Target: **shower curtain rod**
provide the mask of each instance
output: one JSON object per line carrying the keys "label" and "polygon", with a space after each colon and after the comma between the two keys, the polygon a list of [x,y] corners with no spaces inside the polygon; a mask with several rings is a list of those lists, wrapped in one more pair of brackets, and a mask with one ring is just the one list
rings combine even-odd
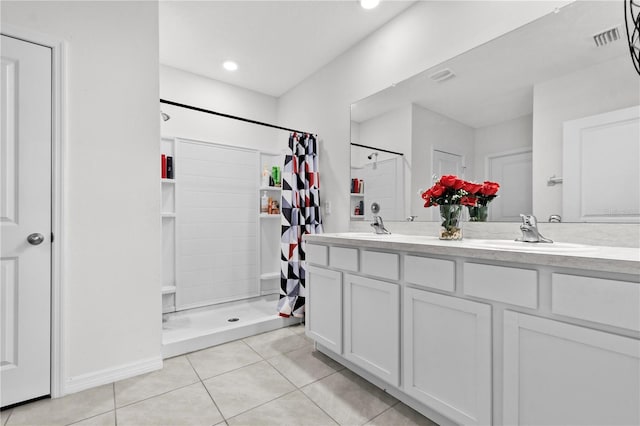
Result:
{"label": "shower curtain rod", "polygon": [[312,134],[313,136],[317,136],[316,134],[283,127],[242,117],[231,115],[189,105],[171,101],[163,99],[160,99],[160,103],[179,107],[196,111],[233,119],[264,126],[281,130],[304,134]]}
{"label": "shower curtain rod", "polygon": [[404,154],[400,152],[397,152],[384,149],[378,148],[372,146],[364,145],[356,143],[350,143],[350,145],[359,147],[372,149],[378,151],[380,151],[397,155],[402,156],[404,156]]}

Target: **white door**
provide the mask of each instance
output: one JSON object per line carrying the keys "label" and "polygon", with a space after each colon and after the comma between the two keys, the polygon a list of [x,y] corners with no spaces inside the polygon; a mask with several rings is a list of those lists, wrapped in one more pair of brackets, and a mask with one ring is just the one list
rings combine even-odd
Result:
{"label": "white door", "polygon": [[520,214],[532,214],[532,151],[525,151],[504,153],[490,156],[487,160],[488,168],[487,175],[489,180],[500,183],[499,196],[489,204],[489,221],[520,221]]}
{"label": "white door", "polygon": [[631,107],[565,122],[563,132],[563,220],[570,222],[640,222],[640,169],[637,164],[640,157],[640,106]]}
{"label": "white door", "polygon": [[443,175],[455,175],[461,178],[464,178],[464,168],[462,155],[436,150],[434,150],[433,159],[433,167],[434,173],[439,177]]}
{"label": "white door", "polygon": [[[463,155],[436,150],[433,151],[433,172],[435,181],[444,175],[455,175],[462,179],[464,178],[465,168],[463,162]],[[432,220],[436,221],[440,220],[439,212],[438,208],[431,208]]]}
{"label": "white door", "polygon": [[50,394],[50,320],[51,232],[51,49],[2,35],[1,49],[1,114],[0,179],[1,197],[0,212],[1,248],[0,337],[1,407]]}
{"label": "white door", "polygon": [[459,424],[472,425],[491,425],[491,396],[492,392],[491,377],[491,305],[485,304],[411,288],[405,288],[403,309],[404,315],[403,363],[404,377],[403,384],[405,392],[417,400],[431,407]]}

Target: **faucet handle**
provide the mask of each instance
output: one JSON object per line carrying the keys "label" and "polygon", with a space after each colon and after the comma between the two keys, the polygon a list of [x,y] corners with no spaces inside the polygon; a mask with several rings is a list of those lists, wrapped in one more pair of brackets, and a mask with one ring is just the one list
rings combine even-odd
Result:
{"label": "faucet handle", "polygon": [[560,223],[561,221],[561,216],[557,214],[553,214],[551,215],[550,215],[548,220],[550,223],[553,222]]}
{"label": "faucet handle", "polygon": [[522,218],[523,225],[527,225],[536,227],[537,225],[537,219],[534,215],[530,214],[526,215],[524,214],[520,214],[521,220]]}

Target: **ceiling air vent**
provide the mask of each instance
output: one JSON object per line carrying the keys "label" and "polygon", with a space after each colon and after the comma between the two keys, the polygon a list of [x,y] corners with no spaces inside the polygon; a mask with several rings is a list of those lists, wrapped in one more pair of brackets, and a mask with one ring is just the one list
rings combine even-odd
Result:
{"label": "ceiling air vent", "polygon": [[444,68],[446,69],[441,70],[430,75],[429,78],[437,82],[442,82],[451,78],[455,77],[455,73],[451,70],[448,68]]}
{"label": "ceiling air vent", "polygon": [[606,30],[594,35],[593,38],[597,47],[603,46],[613,42],[620,38],[619,30],[618,26],[610,29]]}

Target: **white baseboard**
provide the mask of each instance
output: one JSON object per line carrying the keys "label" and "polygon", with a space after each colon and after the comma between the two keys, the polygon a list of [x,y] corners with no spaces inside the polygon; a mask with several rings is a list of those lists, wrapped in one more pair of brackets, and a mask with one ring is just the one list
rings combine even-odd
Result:
{"label": "white baseboard", "polygon": [[163,366],[163,361],[161,356],[157,356],[132,363],[114,367],[69,378],[65,382],[63,392],[64,395],[74,393],[99,386],[111,383],[129,378],[146,373],[161,369]]}

